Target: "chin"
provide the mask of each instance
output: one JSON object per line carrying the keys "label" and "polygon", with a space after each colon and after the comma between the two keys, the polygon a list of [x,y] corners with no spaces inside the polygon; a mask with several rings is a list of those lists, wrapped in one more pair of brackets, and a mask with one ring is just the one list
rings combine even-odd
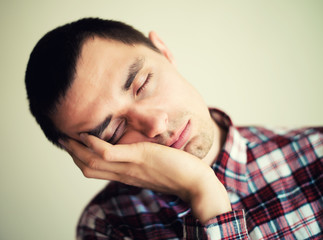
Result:
{"label": "chin", "polygon": [[197,137],[191,141],[185,146],[184,151],[185,151],[201,159],[205,158],[207,154],[210,150],[212,145],[212,141],[208,138],[206,139],[201,137]]}

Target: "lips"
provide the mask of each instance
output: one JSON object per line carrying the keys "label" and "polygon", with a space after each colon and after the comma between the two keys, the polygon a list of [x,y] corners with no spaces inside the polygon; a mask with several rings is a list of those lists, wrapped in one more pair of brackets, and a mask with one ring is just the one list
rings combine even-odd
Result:
{"label": "lips", "polygon": [[186,125],[181,129],[178,132],[174,137],[171,142],[169,146],[174,148],[179,149],[183,147],[188,140],[190,136],[191,130],[191,123],[189,120]]}

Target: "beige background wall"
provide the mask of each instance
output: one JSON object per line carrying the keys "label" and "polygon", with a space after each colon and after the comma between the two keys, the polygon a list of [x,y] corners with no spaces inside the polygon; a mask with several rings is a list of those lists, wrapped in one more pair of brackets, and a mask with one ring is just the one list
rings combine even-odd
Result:
{"label": "beige background wall", "polygon": [[24,73],[29,54],[38,39],[49,30],[59,25],[81,17],[96,16],[120,20],[130,23],[146,33],[150,30],[155,29],[173,51],[180,71],[202,94],[209,105],[221,108],[230,114],[236,124],[241,125],[251,124],[279,126],[303,126],[323,124],[323,113],[322,109],[323,97],[323,1],[318,1],[187,1],[164,0],[160,1],[136,1],[112,0],[92,1],[80,0],[30,1],[1,0],[0,5],[0,105],[1,109],[0,128],[0,148],[1,156],[0,179],[1,194],[0,215],[0,239],[33,239],[61,240],[74,238],[74,229],[80,213],[84,206],[105,183],[104,181],[85,179],[66,154],[48,143],[28,111],[24,85]]}

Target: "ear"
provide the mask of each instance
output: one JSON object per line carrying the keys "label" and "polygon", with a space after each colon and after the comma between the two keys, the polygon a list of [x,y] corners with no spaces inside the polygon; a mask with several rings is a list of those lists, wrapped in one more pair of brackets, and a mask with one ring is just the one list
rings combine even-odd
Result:
{"label": "ear", "polygon": [[154,31],[151,31],[149,34],[149,38],[150,40],[156,48],[158,48],[163,55],[173,64],[175,65],[175,60],[171,52],[168,48],[164,43]]}

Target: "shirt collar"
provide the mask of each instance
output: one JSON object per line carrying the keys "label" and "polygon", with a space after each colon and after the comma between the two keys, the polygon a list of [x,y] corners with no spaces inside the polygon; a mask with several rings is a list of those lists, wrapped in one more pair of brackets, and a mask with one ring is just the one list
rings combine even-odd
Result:
{"label": "shirt collar", "polygon": [[247,182],[246,170],[247,158],[247,140],[241,136],[237,128],[233,124],[229,116],[220,110],[213,108],[210,111],[211,116],[213,119],[219,126],[227,131],[226,139],[224,145],[212,166],[215,173],[218,178],[224,185],[228,191],[234,192],[242,196],[249,194]]}

